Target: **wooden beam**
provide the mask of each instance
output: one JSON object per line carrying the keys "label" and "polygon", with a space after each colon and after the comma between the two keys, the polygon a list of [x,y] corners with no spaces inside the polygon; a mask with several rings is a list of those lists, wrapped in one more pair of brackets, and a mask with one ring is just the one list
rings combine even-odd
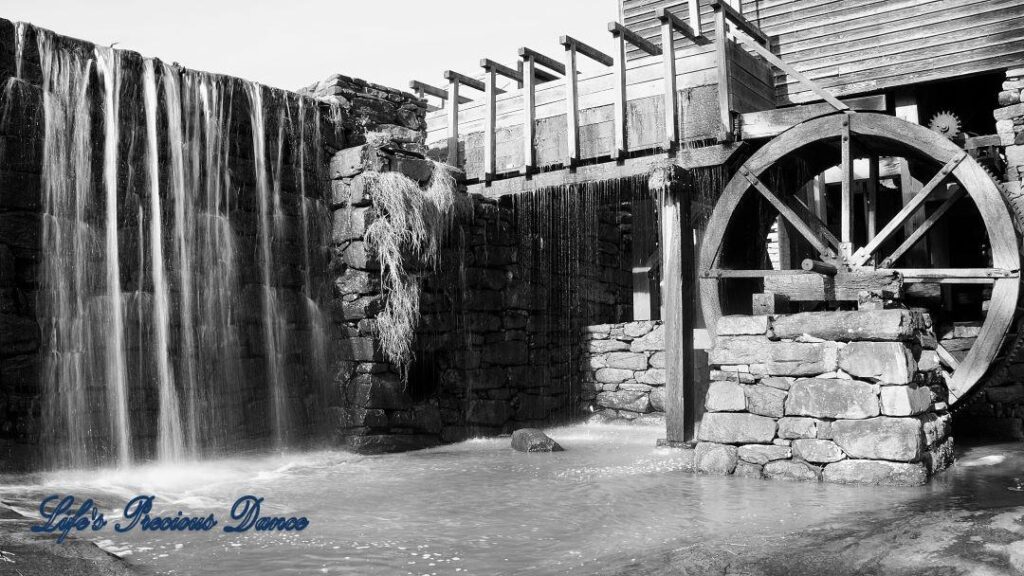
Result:
{"label": "wooden beam", "polygon": [[523,75],[524,82],[523,93],[524,110],[523,127],[524,164],[521,172],[528,177],[536,170],[536,151],[534,139],[536,107],[535,103],[536,91],[535,61],[533,55],[529,54],[523,57],[523,64],[524,68]]}
{"label": "wooden beam", "polygon": [[484,133],[484,174],[485,180],[488,184],[493,180],[496,174],[496,104],[497,88],[496,84],[497,66],[484,66],[487,70],[485,87],[486,125]]}
{"label": "wooden beam", "polygon": [[662,300],[665,312],[666,408],[667,440],[669,444],[695,441],[697,407],[694,361],[695,294],[693,230],[690,225],[690,196],[684,193],[676,175],[677,169],[673,167],[651,176],[649,188],[655,193],[660,205],[662,261]]}
{"label": "wooden beam", "polygon": [[662,54],[662,49],[642,37],[628,28],[617,22],[610,22],[607,29],[612,33],[613,37],[621,37],[621,38],[652,56],[657,56]]}
{"label": "wooden beam", "polygon": [[565,76],[566,94],[567,144],[567,157],[566,165],[570,168],[574,168],[579,163],[581,154],[577,68],[577,57],[578,45],[572,42],[564,42],[565,38],[563,36],[563,45],[565,49],[566,66],[567,72]]}
{"label": "wooden beam", "polygon": [[1010,270],[995,268],[945,268],[907,269],[899,268],[885,269],[879,268],[878,272],[899,272],[907,282],[925,282],[954,283],[958,280],[993,280],[1005,278],[1017,278],[1021,275],[1019,270]]}
{"label": "wooden beam", "polygon": [[492,71],[499,75],[518,82],[522,82],[523,76],[520,71],[486,58],[480,60],[480,65],[488,72]]}
{"label": "wooden beam", "polygon": [[704,37],[701,22],[699,0],[688,0],[688,14],[690,25],[694,33],[699,36]]}
{"label": "wooden beam", "polygon": [[851,259],[851,266],[862,266],[885,241],[917,211],[938,185],[944,181],[956,168],[966,155],[966,152],[962,152],[950,160],[897,214],[879,233],[876,237],[855,253]]}
{"label": "wooden beam", "polygon": [[853,226],[853,159],[852,155],[851,120],[850,115],[846,115],[842,120],[841,147],[841,176],[842,180],[841,197],[841,241],[845,245],[844,252],[849,256],[849,248],[852,244]]}
{"label": "wooden beam", "polygon": [[903,288],[904,279],[897,274],[883,271],[866,270],[849,272],[838,271],[834,276],[811,273],[799,275],[774,275],[764,277],[764,290],[783,295],[792,302],[857,302],[860,292],[879,292],[899,295]]}
{"label": "wooden beam", "polygon": [[796,213],[789,205],[784,202],[769,189],[753,174],[745,166],[741,166],[739,171],[752,186],[762,194],[791,225],[818,251],[819,255],[830,258],[834,253]]}
{"label": "wooden beam", "polygon": [[628,150],[626,138],[627,132],[625,124],[626,120],[626,62],[627,54],[625,37],[621,34],[613,34],[615,45],[613,73],[613,126],[614,138],[612,155],[615,160],[622,160],[627,156]]}
{"label": "wooden beam", "polygon": [[453,76],[449,78],[448,101],[448,139],[447,164],[456,167],[461,167],[459,163],[459,103],[460,97],[459,93],[461,82],[459,76]]}
{"label": "wooden beam", "polygon": [[[519,58],[524,61],[528,58],[533,58],[533,61],[550,70],[553,70],[564,76],[565,74],[565,67],[562,63],[555,59],[523,46],[519,51]],[[540,72],[539,70],[534,72]]]}
{"label": "wooden beam", "polygon": [[[427,94],[438,98],[444,101],[448,100],[448,93],[446,90],[418,81],[413,80],[409,85],[411,89],[419,93]],[[460,97],[460,103],[468,103],[473,101],[470,98],[466,97]]]}
{"label": "wooden beam", "polygon": [[926,219],[896,250],[882,261],[881,267],[886,268],[892,267],[893,264],[922,238],[923,238],[941,217],[959,200],[968,194],[964,188],[959,188],[934,211]]}
{"label": "wooden beam", "polygon": [[873,154],[868,158],[869,166],[869,175],[867,183],[865,202],[865,216],[867,241],[873,240],[877,233],[877,193],[879,186],[879,179],[880,159],[877,154]]}
{"label": "wooden beam", "polygon": [[731,62],[728,49],[728,28],[724,12],[718,9],[715,13],[715,44],[717,71],[717,90],[720,122],[721,126],[719,140],[724,141],[732,140],[733,129],[731,87],[731,75],[730,70]]}
{"label": "wooden beam", "polygon": [[[772,138],[798,124],[818,117],[836,113],[835,108],[827,103],[815,103],[763,111],[740,114],[740,121],[741,138],[746,139]],[[884,95],[845,99],[841,99],[851,110],[864,111],[877,111],[884,112],[887,108],[887,99]]]}
{"label": "wooden beam", "polygon": [[454,71],[449,70],[444,72],[444,78],[452,82],[457,80],[460,84],[472,88],[481,92],[485,92],[485,86],[483,82]]}
{"label": "wooden beam", "polygon": [[[676,28],[670,18],[663,17],[661,21],[661,28],[662,46],[667,48],[663,50],[664,82],[665,93],[664,114],[665,134],[663,144],[664,149],[670,153],[675,150],[678,141],[679,127],[679,113],[678,94],[676,78],[676,62],[674,48],[674,37]],[[663,15],[668,13],[662,9]]]}
{"label": "wooden beam", "polygon": [[849,107],[837,98],[830,92],[790,65],[756,41],[747,36],[740,34],[736,37],[756,53],[787,74],[797,79],[806,87],[831,105],[836,109],[842,111],[848,111]]}
{"label": "wooden beam", "polygon": [[613,57],[594,48],[589,45],[570,36],[560,36],[560,42],[567,50],[571,45],[580,54],[605,66],[611,66],[615,63]]}
{"label": "wooden beam", "polygon": [[735,27],[756,40],[760,43],[765,45],[769,45],[769,38],[760,28],[750,22],[730,5],[719,0],[712,0],[710,4],[713,10],[717,12],[721,12]]}
{"label": "wooden beam", "polygon": [[[674,30],[679,32],[696,44],[701,45],[705,45],[710,43],[710,39],[696,31],[688,24],[670,12],[668,8],[664,7],[660,7],[655,10],[655,15],[663,25],[667,24],[671,26]],[[663,52],[674,52],[674,44],[666,45],[663,41],[662,46]],[[672,50],[665,50],[665,46],[672,46]]]}

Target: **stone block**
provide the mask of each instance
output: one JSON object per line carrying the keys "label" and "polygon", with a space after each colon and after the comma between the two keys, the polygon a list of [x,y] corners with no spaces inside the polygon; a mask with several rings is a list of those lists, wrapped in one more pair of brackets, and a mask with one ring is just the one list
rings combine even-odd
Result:
{"label": "stone block", "polygon": [[717,324],[716,334],[719,336],[742,335],[765,335],[768,331],[769,323],[767,315],[758,315],[754,316],[744,315],[734,315],[730,316],[724,316],[720,318]]}
{"label": "stone block", "polygon": [[815,482],[820,481],[821,473],[819,468],[806,462],[794,460],[778,460],[764,465],[763,472],[764,477],[770,479],[779,479],[797,481]]}
{"label": "stone block", "polygon": [[875,460],[850,459],[826,465],[823,476],[824,481],[833,483],[893,486],[916,486],[925,484],[928,479],[928,471],[926,465],[919,463],[887,462]]}
{"label": "stone block", "polygon": [[732,382],[717,382],[711,382],[705,398],[705,409],[710,412],[739,412],[746,410],[746,397],[742,385]]}
{"label": "stone block", "polygon": [[925,412],[930,408],[932,401],[931,391],[928,387],[922,386],[913,387],[909,386],[883,386],[880,392],[880,410],[882,415],[898,417],[914,416]]}
{"label": "stone block", "polygon": [[765,386],[781,390],[788,391],[795,380],[793,377],[768,377],[761,379],[760,383]]}
{"label": "stone block", "polygon": [[666,392],[664,387],[659,387],[651,389],[649,396],[650,407],[652,411],[663,412],[666,410],[665,401]]}
{"label": "stone block", "polygon": [[808,335],[830,341],[907,341],[913,339],[919,321],[912,310],[892,309],[890,310],[872,310],[811,312],[780,316],[773,319],[772,328],[775,339],[794,339],[804,335]]}
{"label": "stone block", "polygon": [[526,342],[522,341],[506,341],[488,345],[483,351],[483,359],[487,362],[498,365],[521,365],[526,364],[529,360],[529,351]]}
{"label": "stone block", "polygon": [[725,381],[736,382],[746,384],[753,384],[757,382],[757,378],[748,372],[739,372],[719,370],[710,370],[710,379],[714,381]]}
{"label": "stone block", "polygon": [[649,411],[650,407],[650,400],[648,394],[640,391],[623,391],[600,392],[597,396],[596,402],[599,406],[619,410],[626,410],[639,413],[644,413]]}
{"label": "stone block", "polygon": [[929,413],[921,417],[924,442],[926,445],[931,446],[944,441],[950,434],[952,420],[952,416],[948,413],[940,414]]}
{"label": "stone block", "polygon": [[332,216],[332,231],[331,240],[336,243],[340,243],[350,240],[360,239],[364,237],[366,230],[374,221],[377,211],[371,207],[346,207],[335,210]]}
{"label": "stone block", "polygon": [[405,393],[405,385],[396,374],[386,373],[382,374],[360,374],[353,377],[346,387],[346,398],[350,406],[369,409],[394,410],[406,409],[411,407],[411,401]]}
{"label": "stone block", "polygon": [[606,384],[624,382],[633,379],[633,372],[634,371],[616,368],[600,368],[595,374],[595,379],[599,382]]}
{"label": "stone block", "polygon": [[785,417],[778,420],[778,438],[785,439],[817,438],[817,428],[819,421],[813,418],[799,417]]}
{"label": "stone block", "polygon": [[788,394],[786,391],[766,386],[753,385],[743,387],[746,398],[746,410],[751,413],[774,418],[780,418],[784,416],[784,410],[785,400]]}
{"label": "stone block", "polygon": [[629,346],[629,350],[635,352],[664,351],[664,325],[659,325],[649,333],[633,341]]}
{"label": "stone block", "polygon": [[694,456],[694,467],[699,473],[726,475],[732,474],[738,465],[737,447],[716,443],[701,442],[696,445]]}
{"label": "stone block", "polygon": [[798,439],[793,441],[792,446],[793,456],[816,464],[825,464],[840,461],[846,457],[840,447],[833,442],[828,440],[814,439]]}
{"label": "stone block", "polygon": [[770,342],[767,337],[743,336],[720,336],[715,339],[714,347],[709,351],[709,363],[713,365],[737,365],[767,362],[770,358],[768,350]]}
{"label": "stone block", "polygon": [[934,474],[948,468],[953,465],[955,459],[954,440],[950,437],[943,442],[932,447],[927,452],[924,462],[928,467],[930,474]]}
{"label": "stone block", "polygon": [[775,436],[776,430],[776,423],[773,419],[752,414],[740,413],[715,412],[705,414],[700,427],[699,439],[703,441],[731,444],[753,444],[758,443],[769,444]]}
{"label": "stone block", "polygon": [[630,346],[624,342],[616,340],[592,340],[587,343],[587,349],[590,354],[603,354],[618,351],[624,351],[629,350]]}
{"label": "stone block", "polygon": [[791,448],[787,446],[756,444],[747,444],[739,447],[738,452],[739,458],[747,462],[760,465],[763,465],[776,460],[788,459],[792,457],[792,452]]}
{"label": "stone block", "polygon": [[512,418],[512,406],[508,401],[502,400],[482,400],[479,399],[469,402],[469,406],[466,412],[466,423],[487,426],[501,427]]}
{"label": "stone block", "polygon": [[993,117],[998,121],[1003,120],[1011,120],[1015,117],[1024,116],[1024,102],[996,109],[993,113]]}
{"label": "stone block", "polygon": [[894,342],[852,342],[841,350],[839,356],[839,368],[856,377],[887,384],[907,384],[912,382],[917,369],[917,364],[910,349],[905,344]]}
{"label": "stone block", "polygon": [[649,363],[652,368],[656,368],[661,369],[665,368],[665,354],[663,351],[653,352],[649,360]]}
{"label": "stone block", "polygon": [[816,418],[845,419],[857,419],[870,418],[879,415],[879,403],[873,386],[864,382],[853,380],[806,379],[795,382],[790,389],[785,405],[786,416],[808,416]]}
{"label": "stone block", "polygon": [[862,459],[873,459],[906,462],[918,461],[922,454],[922,421],[917,418],[904,418],[878,417],[865,420],[842,420],[834,422],[832,428],[833,441],[851,458]]}
{"label": "stone block", "polygon": [[610,368],[625,369],[635,371],[646,370],[648,366],[647,357],[645,353],[627,352],[611,352],[606,357],[606,366]]}
{"label": "stone block", "polygon": [[330,177],[333,179],[348,178],[360,173],[367,169],[374,169],[376,164],[375,160],[376,156],[375,150],[371,147],[367,145],[362,145],[342,150],[336,153],[330,160]]}
{"label": "stone block", "polygon": [[812,376],[837,370],[838,350],[837,344],[833,342],[808,343],[775,342],[769,347],[770,359],[764,366],[764,374],[772,376]]}
{"label": "stone block", "polygon": [[652,321],[638,321],[627,323],[623,326],[623,335],[631,339],[639,338],[648,334],[661,324],[660,322]]}
{"label": "stone block", "polygon": [[740,477],[756,479],[762,479],[763,475],[762,466],[754,464],[741,460],[737,464],[737,465],[733,473],[733,475]]}
{"label": "stone block", "polygon": [[665,369],[660,369],[652,368],[641,373],[637,378],[639,382],[653,386],[664,386],[667,381]]}
{"label": "stone block", "polygon": [[398,172],[415,181],[421,184],[428,182],[432,178],[434,171],[434,163],[429,160],[407,157],[395,157],[390,160],[390,169],[394,172]]}

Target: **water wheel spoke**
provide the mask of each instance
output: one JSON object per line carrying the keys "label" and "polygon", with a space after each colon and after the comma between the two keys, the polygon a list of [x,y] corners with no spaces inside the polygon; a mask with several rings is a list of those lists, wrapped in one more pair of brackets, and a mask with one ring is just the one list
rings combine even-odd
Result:
{"label": "water wheel spoke", "polygon": [[990,284],[1000,279],[1013,278],[1019,278],[1019,270],[1010,270],[998,268],[929,268],[925,269],[879,268],[878,272],[893,272],[901,274],[905,282],[910,283],[968,284]]}
{"label": "water wheel spoke", "polygon": [[820,255],[830,257],[836,253],[818,235],[806,221],[800,217],[790,205],[782,200],[761,181],[758,177],[743,166],[739,171],[746,179],[779,213],[785,219],[803,236]]}
{"label": "water wheel spoke", "polygon": [[802,219],[810,224],[812,228],[838,253],[841,249],[841,244],[839,239],[829,230],[827,226],[810,208],[802,199],[797,196],[792,196],[787,199],[787,203],[797,214]]}
{"label": "water wheel spoke", "polygon": [[891,254],[882,261],[881,267],[886,268],[890,267],[897,261],[911,248],[925,236],[928,232],[942,216],[946,214],[953,205],[962,198],[967,195],[966,190],[960,188],[954,193],[937,209],[930,215],[926,219],[923,224],[919,227]]}
{"label": "water wheel spoke", "polygon": [[841,197],[841,238],[844,245],[852,242],[853,215],[852,200],[853,168],[851,128],[852,116],[848,114],[843,117],[841,139],[841,178],[842,182]]}
{"label": "water wheel spoke", "polygon": [[956,168],[963,159],[967,156],[966,152],[962,152],[945,164],[940,170],[885,226],[879,233],[852,257],[851,264],[855,266],[862,266],[886,240],[910,218],[924,203],[937,188]]}

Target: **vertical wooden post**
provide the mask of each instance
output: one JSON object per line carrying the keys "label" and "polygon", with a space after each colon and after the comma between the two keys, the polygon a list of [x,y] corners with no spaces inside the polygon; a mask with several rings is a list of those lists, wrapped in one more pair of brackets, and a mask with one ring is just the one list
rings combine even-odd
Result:
{"label": "vertical wooden post", "polygon": [[566,71],[565,80],[566,84],[567,128],[568,159],[566,163],[568,167],[573,168],[579,163],[580,157],[579,128],[579,113],[577,67],[577,52],[575,44],[571,42],[565,42],[566,54]]}
{"label": "vertical wooden post", "polygon": [[730,66],[727,24],[725,12],[716,6],[715,11],[715,30],[716,34],[715,43],[717,66],[717,77],[718,101],[722,133],[719,138],[722,142],[731,140],[732,130],[732,107],[730,87]]}
{"label": "vertical wooden post", "polygon": [[486,119],[484,139],[484,168],[485,182],[490,183],[496,177],[496,94],[497,90],[496,81],[496,72],[493,68],[489,68],[486,73],[485,88],[485,115]]}
{"label": "vertical wooden post", "polygon": [[676,76],[676,69],[674,33],[674,25],[667,17],[661,21],[662,46],[662,53],[664,65],[665,100],[664,104],[665,140],[663,145],[667,153],[673,154],[675,150],[679,132],[678,99]]}
{"label": "vertical wooden post", "polygon": [[449,79],[448,98],[448,156],[447,163],[451,166],[459,167],[459,95],[460,81],[456,76]]}
{"label": "vertical wooden post", "polygon": [[613,85],[614,99],[613,110],[614,140],[612,153],[613,159],[620,160],[625,158],[628,150],[626,136],[626,40],[619,32],[613,32],[615,44],[613,71]]}
{"label": "vertical wooden post", "polygon": [[[919,114],[916,96],[912,91],[900,91],[895,96],[895,114],[899,118],[916,124],[920,123]],[[913,177],[911,173],[908,159],[900,158],[900,174],[901,194],[904,206],[922,189],[922,183]],[[923,238],[906,253],[904,258],[907,265],[924,266],[929,262],[927,238]],[[904,226],[904,233],[907,238],[918,228],[922,225],[926,217],[924,210],[917,210],[907,221]]]}
{"label": "vertical wooden post", "polygon": [[695,35],[700,36],[703,34],[700,16],[699,0],[688,0],[689,24]]}
{"label": "vertical wooden post", "polygon": [[684,193],[677,173],[679,169],[674,166],[651,177],[650,187],[657,195],[661,212],[662,286],[663,319],[665,332],[667,439],[669,444],[694,441],[697,410],[694,361],[694,304],[695,296],[694,239],[690,219],[689,195]]}
{"label": "vertical wooden post", "polygon": [[852,244],[853,224],[853,191],[852,187],[853,179],[853,159],[851,133],[851,125],[852,115],[845,114],[842,122],[841,145],[842,152],[841,163],[841,180],[842,184],[841,209],[841,239],[848,256],[850,253],[848,246]]}
{"label": "vertical wooden post", "polygon": [[869,176],[866,191],[866,217],[867,241],[873,240],[877,232],[877,196],[879,181],[879,155],[873,154],[868,158],[869,166]]}
{"label": "vertical wooden post", "polygon": [[535,171],[536,163],[535,145],[534,141],[535,121],[536,74],[534,57],[528,55],[523,58],[523,77],[524,83],[523,92],[524,120],[523,132],[524,146],[524,158],[523,175],[530,175]]}

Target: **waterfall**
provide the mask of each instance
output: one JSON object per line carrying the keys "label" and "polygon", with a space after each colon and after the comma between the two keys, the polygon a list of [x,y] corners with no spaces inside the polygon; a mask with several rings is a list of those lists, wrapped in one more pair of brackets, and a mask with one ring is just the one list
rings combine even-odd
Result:
{"label": "waterfall", "polygon": [[47,351],[44,357],[43,383],[45,387],[44,430],[51,435],[50,447],[56,452],[52,458],[78,466],[86,464],[90,414],[86,391],[90,376],[102,376],[93,370],[87,332],[87,317],[93,308],[86,303],[97,283],[93,258],[95,241],[94,231],[84,217],[93,207],[91,160],[91,111],[88,98],[92,61],[70,52],[59,50],[52,35],[41,31],[38,38],[43,76],[42,94],[45,118],[42,180],[43,196],[43,261],[40,301],[40,313],[43,341]]}
{"label": "waterfall", "polygon": [[118,464],[123,466],[129,464],[131,459],[131,437],[129,426],[126,368],[124,345],[124,319],[122,305],[118,236],[118,168],[120,111],[119,100],[121,85],[121,53],[111,48],[96,47],[95,51],[98,69],[103,81],[104,149],[103,181],[105,193],[105,261],[107,308],[108,316],[105,334],[107,339],[106,382],[110,413],[111,425],[113,431]]}
{"label": "waterfall", "polygon": [[[146,117],[148,190],[150,213],[149,221],[151,256],[150,266],[153,285],[153,322],[155,326],[155,345],[153,350],[157,369],[159,392],[159,419],[157,453],[159,459],[175,461],[184,457],[184,446],[177,393],[170,364],[169,351],[169,335],[170,331],[168,285],[165,276],[162,213],[160,202],[160,167],[158,133],[158,103],[155,67],[152,59],[145,59],[144,64],[144,90]],[[180,156],[180,147],[171,145],[172,158],[176,150]],[[171,117],[168,125],[173,126],[177,124]],[[183,303],[182,310],[190,310],[189,306]],[[180,209],[180,202],[176,202],[176,214]],[[176,167],[181,164],[171,163]]]}
{"label": "waterfall", "polygon": [[287,423],[287,410],[284,379],[280,355],[282,348],[280,335],[282,320],[273,279],[273,265],[272,254],[273,232],[278,231],[279,197],[275,192],[273,199],[266,164],[266,135],[262,87],[259,83],[247,83],[245,87],[248,98],[252,131],[255,177],[259,208],[259,224],[260,262],[265,361],[270,394],[272,420],[275,446],[284,446]]}
{"label": "waterfall", "polygon": [[[268,444],[281,447],[314,430],[322,398],[331,391],[326,371],[329,323],[318,302],[326,271],[327,208],[323,201],[325,160],[320,131],[323,112],[314,101],[235,79],[186,69],[110,48],[99,48],[26,26],[18,28],[17,59],[36,57],[20,43],[34,34],[39,47],[43,102],[42,233],[38,310],[42,339],[42,440],[51,464],[61,467],[120,466],[151,458],[172,462]],[[27,81],[14,79],[4,89],[13,90]]]}

